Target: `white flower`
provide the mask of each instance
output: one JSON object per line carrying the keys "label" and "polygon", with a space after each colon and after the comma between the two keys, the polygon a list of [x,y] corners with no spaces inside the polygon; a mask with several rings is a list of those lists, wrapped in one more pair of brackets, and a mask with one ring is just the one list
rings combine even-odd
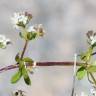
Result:
{"label": "white flower", "polygon": [[39,36],[43,36],[45,32],[45,31],[42,24],[39,24],[37,28],[37,31]]}
{"label": "white flower", "polygon": [[45,31],[42,24],[37,24],[33,26],[31,26],[26,30],[29,32],[36,32],[38,36],[43,36],[45,32]]}
{"label": "white flower", "polygon": [[96,43],[96,36],[90,36],[91,43],[90,41],[91,45],[92,45]]}
{"label": "white flower", "polygon": [[23,22],[24,25],[27,23],[28,17],[23,15],[21,15],[18,20],[19,22]]}
{"label": "white flower", "polygon": [[27,30],[29,32],[36,32],[36,30],[34,26],[30,26]]}
{"label": "white flower", "polygon": [[92,45],[94,45],[96,42],[96,32],[95,34],[92,30],[87,32],[88,42]]}
{"label": "white flower", "polygon": [[25,93],[25,91],[19,90],[15,91],[17,92],[12,92],[12,96],[26,96]]}
{"label": "white flower", "polygon": [[90,91],[92,95],[96,96],[96,90],[95,89],[91,89]]}
{"label": "white flower", "polygon": [[7,44],[11,43],[10,39],[6,38],[4,35],[0,35],[0,48],[6,48]]}
{"label": "white flower", "polygon": [[13,25],[14,23],[15,28],[18,28],[20,26],[24,27],[27,23],[28,21],[28,16],[25,15],[25,13],[14,13],[13,17],[11,18]]}

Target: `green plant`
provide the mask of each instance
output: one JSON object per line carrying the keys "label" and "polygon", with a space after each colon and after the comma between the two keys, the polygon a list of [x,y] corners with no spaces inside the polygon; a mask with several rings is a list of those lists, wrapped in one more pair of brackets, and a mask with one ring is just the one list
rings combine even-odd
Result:
{"label": "green plant", "polygon": [[86,33],[87,36],[88,48],[86,52],[82,53],[79,55],[81,60],[80,66],[77,71],[76,75],[79,80],[83,79],[87,74],[87,77],[90,83],[94,84],[96,87],[96,80],[94,74],[96,71],[96,60],[93,59],[93,58],[96,53],[94,52],[96,47],[96,33],[95,33],[92,31],[88,31],[87,35]]}
{"label": "green plant", "polygon": [[[27,85],[31,85],[31,81],[29,76],[30,70],[28,69],[31,69],[32,70],[34,66],[32,65],[34,65],[34,61],[29,57],[25,57],[24,55],[29,42],[30,42],[35,39],[39,37],[42,37],[44,34],[44,30],[42,24],[32,25],[34,26],[29,26],[29,24],[32,18],[32,14],[31,14],[27,12],[23,12],[19,13],[14,13],[14,15],[11,19],[14,26],[14,28],[16,28],[19,32],[19,36],[24,40],[25,44],[22,51],[18,52],[16,56],[15,57],[16,64],[14,65],[19,67],[17,72],[13,75],[11,79],[11,83],[15,83],[19,81],[21,77],[23,77],[25,82]],[[11,43],[10,39],[7,39],[5,36],[1,35],[0,36],[0,48],[4,48],[2,49],[6,48],[7,45]],[[29,66],[26,65],[28,62]]]}

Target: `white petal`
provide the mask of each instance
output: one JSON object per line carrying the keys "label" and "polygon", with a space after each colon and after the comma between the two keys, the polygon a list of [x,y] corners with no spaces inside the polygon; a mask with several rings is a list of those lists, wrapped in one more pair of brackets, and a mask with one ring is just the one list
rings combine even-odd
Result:
{"label": "white petal", "polygon": [[93,40],[94,38],[94,36],[90,36],[90,40]]}
{"label": "white petal", "polygon": [[29,32],[36,32],[36,29],[35,31],[34,26],[30,26],[27,30]]}

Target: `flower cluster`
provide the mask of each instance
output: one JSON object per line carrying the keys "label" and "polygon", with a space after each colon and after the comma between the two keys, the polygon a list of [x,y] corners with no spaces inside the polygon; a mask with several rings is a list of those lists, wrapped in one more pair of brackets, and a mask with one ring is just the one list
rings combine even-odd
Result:
{"label": "flower cluster", "polygon": [[96,96],[96,89],[91,89],[90,91],[93,96]]}
{"label": "flower cluster", "polygon": [[95,33],[91,30],[92,31],[88,31],[87,35],[89,44],[91,44],[93,46],[95,43],[96,45],[96,33]]}
{"label": "flower cluster", "polygon": [[39,37],[40,36],[43,36],[45,31],[44,32],[43,25],[42,24],[38,24],[38,25],[31,26],[26,30],[29,32],[38,32]]}
{"label": "flower cluster", "polygon": [[15,56],[15,60],[19,66],[18,65],[19,69],[14,75],[13,75],[11,79],[11,83],[15,83],[19,81],[22,76],[24,80],[27,85],[31,85],[31,81],[28,73],[33,73],[33,71],[36,66],[36,62],[35,62],[29,57],[24,57],[24,54],[27,47],[29,41],[33,40],[38,37],[40,36],[41,37],[43,36],[45,32],[43,28],[43,25],[42,24],[32,25],[34,26],[29,26],[29,24],[32,18],[32,14],[31,14],[27,12],[22,12],[18,13],[14,13],[14,16],[11,18],[14,25],[16,29],[19,29],[19,35],[23,40],[24,38],[25,43],[24,47],[20,55],[19,53]]}
{"label": "flower cluster", "polygon": [[14,27],[18,29],[20,27],[25,27],[26,25],[26,23],[27,25],[32,18],[32,15],[26,12],[22,12],[20,13],[14,13],[13,17],[11,18],[12,22],[14,25]]}
{"label": "flower cluster", "polygon": [[4,35],[0,35],[0,48],[4,48],[2,49],[6,48],[7,45],[11,43],[10,39],[5,37]]}
{"label": "flower cluster", "polygon": [[43,28],[43,25],[41,24],[34,25],[32,26],[28,26],[29,23],[32,18],[32,14],[31,14],[27,12],[21,12],[19,13],[14,13],[14,16],[11,18],[14,25],[17,30],[18,28],[21,32],[20,33],[20,37],[24,38],[26,40],[32,40],[39,36],[43,36],[45,32]]}
{"label": "flower cluster", "polygon": [[90,31],[88,31],[87,34],[86,33],[88,40],[87,38],[88,42],[87,43],[89,44],[88,49],[84,52],[83,52],[79,55],[77,56],[80,56],[81,61],[80,66],[77,71],[76,74],[76,75],[78,79],[79,80],[83,79],[87,74],[87,78],[90,83],[95,84],[96,87],[96,79],[94,75],[92,75],[96,73],[96,62],[94,58],[94,55],[96,55],[95,49],[96,47],[96,32]]}

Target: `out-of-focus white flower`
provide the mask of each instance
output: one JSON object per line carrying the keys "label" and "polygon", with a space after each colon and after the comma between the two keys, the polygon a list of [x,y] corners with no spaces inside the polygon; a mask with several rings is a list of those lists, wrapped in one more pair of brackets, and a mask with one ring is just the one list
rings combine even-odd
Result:
{"label": "out-of-focus white flower", "polygon": [[17,92],[12,92],[12,96],[26,96],[25,93],[25,91],[19,90],[15,91]]}
{"label": "out-of-focus white flower", "polygon": [[91,44],[92,45],[96,43],[96,36],[90,36]]}
{"label": "out-of-focus white flower", "polygon": [[92,95],[96,96],[96,90],[95,89],[91,89],[90,91]]}
{"label": "out-of-focus white flower", "polygon": [[13,23],[15,28],[18,28],[20,26],[25,27],[25,26],[28,22],[28,17],[29,16],[25,15],[25,13],[21,12],[23,13],[14,13],[13,17],[11,18],[12,22]]}
{"label": "out-of-focus white flower", "polygon": [[39,36],[43,36],[45,32],[45,31],[42,24],[39,24],[37,27],[37,31]]}
{"label": "out-of-focus white flower", "polygon": [[45,32],[45,31],[42,24],[37,24],[33,26],[31,26],[26,30],[29,32],[37,32],[38,36],[43,36]]}
{"label": "out-of-focus white flower", "polygon": [[10,43],[11,43],[10,39],[6,38],[4,35],[0,35],[0,48],[6,48],[6,46]]}
{"label": "out-of-focus white flower", "polygon": [[96,42],[96,33],[95,33],[92,31],[88,31],[87,35],[89,40],[87,41],[92,45],[94,45]]}

